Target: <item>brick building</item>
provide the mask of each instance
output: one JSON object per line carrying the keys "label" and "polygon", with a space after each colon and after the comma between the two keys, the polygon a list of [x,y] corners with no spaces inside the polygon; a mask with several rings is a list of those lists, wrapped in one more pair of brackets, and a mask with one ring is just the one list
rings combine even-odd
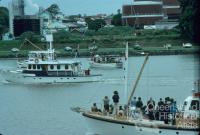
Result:
{"label": "brick building", "polygon": [[163,9],[165,16],[166,17],[168,18],[166,19],[179,19],[181,12],[180,5],[178,1],[176,0],[162,0],[163,2]]}
{"label": "brick building", "polygon": [[122,19],[123,25],[126,25],[138,27],[140,28],[144,26],[145,25],[155,25],[155,23],[164,19],[178,19],[180,14],[179,4],[177,0],[136,0],[132,2],[132,4],[123,5],[122,10]]}

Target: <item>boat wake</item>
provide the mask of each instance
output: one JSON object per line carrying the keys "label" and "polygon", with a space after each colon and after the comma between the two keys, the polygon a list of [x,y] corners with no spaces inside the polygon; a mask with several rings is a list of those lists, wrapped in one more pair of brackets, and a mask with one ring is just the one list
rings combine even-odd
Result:
{"label": "boat wake", "polygon": [[99,135],[99,134],[88,132],[84,135]]}
{"label": "boat wake", "polygon": [[9,84],[11,83],[5,80],[0,80],[0,84]]}
{"label": "boat wake", "polygon": [[103,78],[101,82],[98,83],[103,83],[106,84],[104,83],[109,84],[123,84],[124,83],[124,79],[122,78],[104,78],[104,80]]}

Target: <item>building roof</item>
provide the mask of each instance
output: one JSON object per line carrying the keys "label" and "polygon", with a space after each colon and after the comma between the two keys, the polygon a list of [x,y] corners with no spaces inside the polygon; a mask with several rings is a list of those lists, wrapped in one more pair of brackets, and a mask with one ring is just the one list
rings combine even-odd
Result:
{"label": "building roof", "polygon": [[[66,60],[67,61],[61,60],[53,60],[55,61],[49,60],[51,61],[40,61],[39,64],[49,64],[47,65],[55,64],[53,65],[58,64],[81,64],[81,62],[80,61]],[[27,63],[31,64],[35,64],[35,61],[30,61]]]}
{"label": "building roof", "polygon": [[133,2],[133,5],[162,5],[162,2],[160,1],[137,1]]}
{"label": "building roof", "polygon": [[177,1],[179,0],[161,0],[163,1],[163,5],[164,5],[167,6],[165,5],[172,6],[179,6],[181,4]]}

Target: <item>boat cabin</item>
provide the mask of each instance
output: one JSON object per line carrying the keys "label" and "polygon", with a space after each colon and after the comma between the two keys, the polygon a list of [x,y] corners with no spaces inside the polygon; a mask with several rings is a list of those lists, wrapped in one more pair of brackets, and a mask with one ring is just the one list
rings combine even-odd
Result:
{"label": "boat cabin", "polygon": [[56,61],[52,62],[44,61],[36,63],[33,61],[28,63],[27,62],[27,67],[24,71],[23,69],[23,73],[27,73],[34,74],[37,76],[77,76],[82,73],[81,64],[80,62],[76,62],[72,61],[71,62],[67,61]]}
{"label": "boat cabin", "polygon": [[107,55],[99,56],[101,55],[96,55],[91,59],[95,62],[100,63],[119,63],[123,61],[121,59],[120,56],[116,55]]}
{"label": "boat cabin", "polygon": [[196,92],[191,96],[187,97],[184,102],[183,108],[182,110],[184,114],[183,115],[184,118],[190,118],[194,119],[193,118],[195,119],[200,118],[199,114],[200,110],[200,92]]}
{"label": "boat cabin", "polygon": [[35,61],[37,63],[40,61],[53,60],[57,59],[55,58],[55,54],[54,51],[50,52],[51,51],[30,51],[30,53],[28,55],[28,60],[31,61]]}

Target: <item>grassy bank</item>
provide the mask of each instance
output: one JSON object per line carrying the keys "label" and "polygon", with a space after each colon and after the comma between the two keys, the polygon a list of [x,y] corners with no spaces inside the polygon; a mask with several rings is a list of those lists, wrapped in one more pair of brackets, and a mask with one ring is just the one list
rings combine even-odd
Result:
{"label": "grassy bank", "polygon": [[[69,46],[74,49],[76,49],[78,45],[80,49],[80,56],[89,56],[90,54],[88,47],[95,45],[99,48],[97,53],[102,54],[123,54],[125,46],[124,43],[128,41],[129,43],[129,55],[137,55],[136,51],[142,51],[150,53],[150,55],[157,55],[180,54],[188,54],[197,53],[199,49],[198,47],[194,45],[190,48],[183,48],[181,43],[191,42],[181,38],[179,32],[176,30],[139,30],[135,31],[129,27],[116,27],[114,28],[104,28],[96,32],[94,31],[88,31],[83,35],[76,33],[70,33],[61,31],[54,35],[54,48],[59,52],[58,55],[63,57],[68,56],[72,56],[75,54],[72,52],[68,52],[64,51],[65,46]],[[0,41],[0,57],[3,58],[12,57],[16,57],[16,54],[11,52],[11,48],[20,48],[19,57],[26,57],[29,50],[37,50],[29,44],[24,44],[26,45],[21,46],[23,40],[22,40],[4,41]],[[38,41],[35,44],[41,48],[45,49],[46,43]],[[135,44],[141,44],[141,50],[135,50]],[[173,46],[169,49],[162,47],[166,44],[170,44]]]}
{"label": "grassy bank", "polygon": [[[184,48],[179,46],[175,46],[170,49],[166,49],[162,47],[145,47],[141,50],[135,50],[135,49],[130,47],[129,50],[129,55],[132,56],[138,55],[138,52],[145,52],[150,54],[151,55],[170,55],[187,54],[195,54],[199,53],[199,47],[195,46],[194,46],[191,48]],[[97,53],[101,55],[113,54],[120,55],[124,55],[125,49],[126,48],[101,48],[99,49],[98,49]],[[22,57],[26,57],[28,53],[28,50],[23,50],[18,53],[14,53],[10,51],[0,51],[0,58],[9,58]],[[74,57],[75,52],[67,52],[62,49],[58,49],[56,50],[58,58],[59,57]],[[90,56],[90,51],[89,53],[88,49],[80,49],[79,51],[80,57],[89,56]]]}

